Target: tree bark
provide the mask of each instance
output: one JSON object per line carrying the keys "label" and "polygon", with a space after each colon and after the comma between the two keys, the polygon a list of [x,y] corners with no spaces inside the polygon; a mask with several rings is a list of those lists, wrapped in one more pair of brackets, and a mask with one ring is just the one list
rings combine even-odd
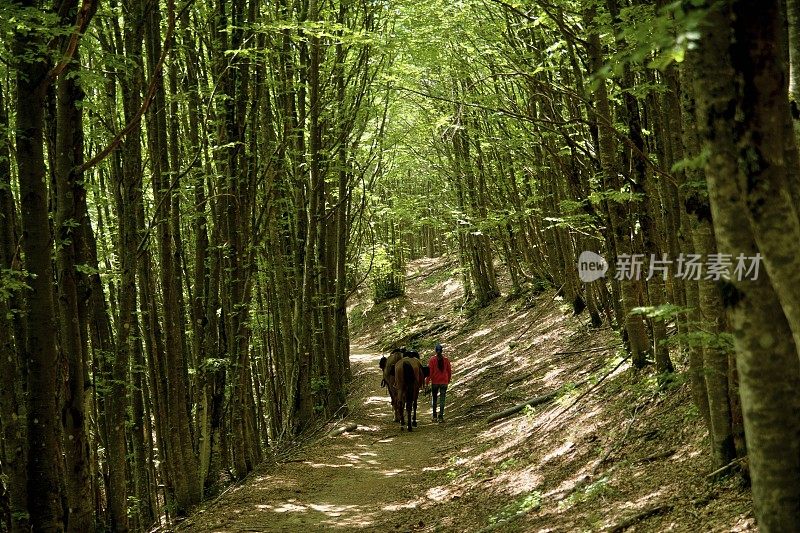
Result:
{"label": "tree bark", "polygon": [[[785,108],[786,93],[776,94],[773,100],[757,99],[765,105],[778,105],[775,111],[759,108],[753,93],[754,83],[771,92],[785,78],[774,71],[780,23],[780,2],[770,1],[754,6],[741,2],[720,1],[711,4],[701,27],[700,53],[695,83],[699,128],[710,154],[706,166],[709,194],[718,246],[721,252],[753,256],[760,251],[766,259],[769,252],[757,247],[753,221],[742,227],[741,212],[748,212],[750,219],[757,204],[748,204],[749,194],[768,192],[781,172],[765,175],[761,169],[769,162],[774,164],[772,149],[776,139],[755,134],[763,131],[765,118]],[[800,474],[800,423],[796,390],[800,384],[800,367],[797,348],[770,272],[761,274],[754,280],[733,278],[723,286],[723,301],[730,314],[736,342],[740,389],[756,516],[762,531],[796,531],[800,522],[800,487],[796,482]],[[740,144],[745,139],[754,141],[751,147]],[[773,117],[772,127],[783,125]],[[745,75],[756,74],[755,80]],[[773,197],[781,192],[772,190]],[[765,242],[763,233],[758,240]]]}
{"label": "tree bark", "polygon": [[[14,52],[18,59],[16,86],[16,150],[21,209],[22,239],[26,270],[30,276],[27,293],[28,319],[26,346],[24,356],[27,363],[27,437],[28,447],[27,486],[28,506],[31,525],[35,531],[62,531],[65,525],[63,502],[64,492],[61,474],[63,470],[61,438],[62,432],[60,417],[56,402],[58,395],[57,378],[56,320],[53,298],[53,272],[51,259],[53,244],[48,217],[48,197],[46,171],[43,148],[44,108],[47,76],[50,68],[48,61],[32,51],[43,46],[43,36],[35,31],[27,32],[21,30],[15,35]],[[28,0],[19,2],[20,7],[36,7],[37,1]]]}
{"label": "tree bark", "polygon": [[56,211],[55,223],[58,239],[56,248],[57,282],[61,349],[68,368],[65,404],[62,409],[66,448],[67,496],[68,511],[66,525],[68,531],[83,532],[93,531],[95,523],[91,500],[92,484],[89,472],[89,446],[87,426],[86,369],[88,318],[87,301],[79,287],[86,287],[88,283],[85,272],[79,271],[78,266],[85,266],[84,225],[90,223],[83,208],[86,192],[83,186],[83,174],[77,171],[83,161],[83,140],[82,113],[79,107],[84,95],[77,81],[78,56],[65,69],[57,88],[56,174]]}
{"label": "tree bark", "polygon": [[[2,425],[3,474],[7,477],[8,510],[10,515],[10,526],[12,533],[19,533],[30,530],[30,520],[27,503],[27,475],[26,471],[27,455],[26,417],[24,387],[25,375],[23,371],[25,363],[22,357],[25,345],[24,332],[9,316],[13,309],[18,315],[22,311],[19,290],[0,296],[0,367],[0,418]],[[6,134],[0,134],[0,271],[12,276],[22,276],[22,266],[18,246],[18,216],[11,187],[10,141]],[[7,125],[8,119],[2,88],[0,85],[0,124]],[[0,278],[0,286],[5,286],[5,281]]]}

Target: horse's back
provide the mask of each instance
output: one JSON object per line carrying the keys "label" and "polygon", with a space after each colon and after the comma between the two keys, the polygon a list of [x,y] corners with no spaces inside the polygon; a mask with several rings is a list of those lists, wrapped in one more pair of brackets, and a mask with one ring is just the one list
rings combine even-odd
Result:
{"label": "horse's back", "polygon": [[419,359],[411,357],[404,357],[395,364],[395,380],[396,390],[405,397],[407,390],[413,393],[417,393],[424,383],[424,376],[423,365]]}
{"label": "horse's back", "polygon": [[396,365],[402,358],[402,353],[396,352],[398,353],[392,353],[386,360],[385,366],[383,368],[384,379],[388,380],[395,375],[396,371]]}

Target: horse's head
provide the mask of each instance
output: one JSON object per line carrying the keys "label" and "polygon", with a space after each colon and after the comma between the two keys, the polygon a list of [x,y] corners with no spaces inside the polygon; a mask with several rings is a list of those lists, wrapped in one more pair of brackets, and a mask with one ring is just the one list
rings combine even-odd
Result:
{"label": "horse's head", "polygon": [[404,355],[406,357],[412,357],[418,359],[420,359],[420,356],[419,352],[415,351],[406,351]]}
{"label": "horse's head", "polygon": [[383,355],[379,361],[379,368],[382,370],[384,370],[386,366],[387,362],[387,358],[384,356]]}

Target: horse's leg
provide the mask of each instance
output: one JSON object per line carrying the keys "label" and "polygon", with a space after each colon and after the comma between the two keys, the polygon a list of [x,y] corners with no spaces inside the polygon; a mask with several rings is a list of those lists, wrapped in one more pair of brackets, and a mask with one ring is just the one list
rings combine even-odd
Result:
{"label": "horse's leg", "polygon": [[393,386],[389,387],[389,391],[391,400],[391,404],[394,412],[394,422],[398,422],[399,420],[398,414],[397,411],[397,394]]}
{"label": "horse's leg", "polygon": [[414,398],[413,403],[413,426],[417,428],[417,398]]}
{"label": "horse's leg", "polygon": [[413,400],[409,398],[409,399],[406,400],[406,411],[408,422],[407,420],[408,427],[407,425],[408,431],[412,431],[412,406]]}
{"label": "horse's leg", "polygon": [[401,401],[400,403],[399,397],[397,401],[398,405],[396,409],[396,419],[400,418],[399,419],[401,431],[405,429],[404,425],[405,425],[403,413],[403,406]]}

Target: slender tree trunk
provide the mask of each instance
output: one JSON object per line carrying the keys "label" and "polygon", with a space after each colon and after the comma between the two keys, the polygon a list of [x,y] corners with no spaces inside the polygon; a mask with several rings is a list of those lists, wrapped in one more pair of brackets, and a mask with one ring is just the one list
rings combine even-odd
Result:
{"label": "slender tree trunk", "polygon": [[[173,199],[173,185],[170,181],[170,171],[167,140],[166,104],[163,74],[155,70],[162,52],[160,27],[161,15],[158,4],[151,4],[145,25],[145,37],[147,62],[151,79],[155,77],[156,88],[152,105],[148,110],[148,135],[153,175],[153,192],[157,207],[156,212],[157,222],[156,229],[163,296],[164,326],[164,362],[167,374],[168,387],[166,391],[167,413],[170,426],[170,434],[166,436],[171,442],[176,509],[177,515],[183,515],[193,505],[200,501],[201,489],[196,455],[194,451],[188,407],[188,388],[183,338],[182,331],[184,327],[179,302],[180,280],[175,259],[175,229],[171,223]],[[169,3],[171,17],[175,7]]]}
{"label": "slender tree trunk", "polygon": [[[621,309],[623,316],[618,316],[617,320],[622,324],[627,335],[627,342],[632,355],[632,363],[638,368],[644,367],[649,350],[650,342],[645,323],[641,315],[629,312],[641,304],[641,282],[633,279],[620,281]],[[617,159],[611,110],[605,81],[601,79],[594,94],[599,130],[600,161],[604,177],[603,185],[606,190],[620,190],[619,177],[621,173]],[[630,257],[634,250],[630,233],[631,229],[626,210],[619,202],[609,201],[608,211],[611,228],[610,239],[612,243],[610,247],[617,258]],[[592,71],[598,73],[603,65],[599,37],[596,33],[591,33],[589,43],[589,53]],[[592,25],[595,15],[591,10],[587,15],[587,21]]]}
{"label": "slender tree trunk", "polygon": [[75,268],[86,263],[83,253],[85,249],[83,225],[90,223],[83,209],[86,192],[83,186],[83,176],[75,170],[83,163],[83,132],[79,104],[83,99],[83,92],[77,82],[78,57],[66,67],[57,89],[56,192],[57,209],[55,223],[58,239],[56,249],[57,279],[61,348],[68,367],[66,399],[62,417],[65,432],[68,512],[66,523],[68,530],[82,533],[92,531],[95,523],[92,511],[89,447],[86,408],[88,404],[85,395],[87,343],[87,303],[78,287],[87,285],[86,275]]}
{"label": "slender tree trunk", "polygon": [[[12,310],[19,312],[19,293],[0,298],[0,383],[0,417],[2,424],[3,475],[7,476],[8,508],[10,516],[12,533],[20,533],[30,530],[30,517],[28,513],[26,459],[27,452],[26,419],[24,388],[24,363],[22,356],[25,346],[24,331],[15,326],[13,319],[9,318]],[[11,187],[10,142],[7,134],[0,134],[0,272],[21,276],[21,259],[18,247],[17,214]],[[0,85],[0,124],[7,125],[8,120],[2,87]]]}
{"label": "slender tree trunk", "polygon": [[[65,524],[62,473],[61,421],[56,401],[57,395],[57,379],[56,320],[53,298],[53,272],[51,259],[53,244],[48,217],[48,197],[46,171],[43,148],[43,120],[48,62],[31,51],[43,46],[42,37],[36,32],[20,32],[15,37],[14,48],[15,56],[19,59],[16,86],[16,155],[21,205],[22,239],[26,270],[30,276],[27,294],[28,316],[27,336],[24,357],[27,362],[27,438],[28,446],[27,489],[29,515],[34,531],[63,531]],[[23,7],[36,7],[36,2],[30,0],[19,3]]]}

